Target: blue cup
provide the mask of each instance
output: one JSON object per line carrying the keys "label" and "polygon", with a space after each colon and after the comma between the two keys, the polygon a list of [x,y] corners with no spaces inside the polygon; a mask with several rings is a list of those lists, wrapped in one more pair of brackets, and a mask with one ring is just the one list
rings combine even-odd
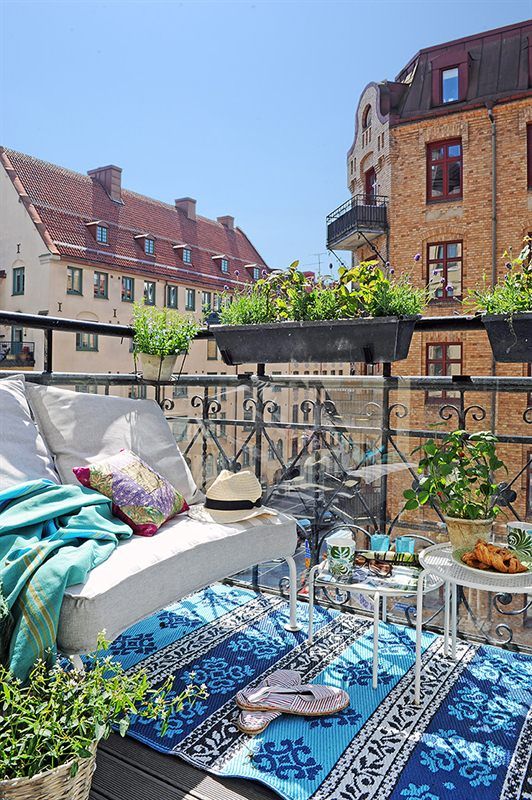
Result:
{"label": "blue cup", "polygon": [[370,544],[371,550],[380,552],[384,552],[389,550],[390,542],[390,537],[386,535],[380,534],[374,534],[370,536]]}
{"label": "blue cup", "polygon": [[401,536],[396,538],[395,542],[396,548],[396,553],[405,553],[414,554],[415,550],[415,539],[411,537],[405,536]]}

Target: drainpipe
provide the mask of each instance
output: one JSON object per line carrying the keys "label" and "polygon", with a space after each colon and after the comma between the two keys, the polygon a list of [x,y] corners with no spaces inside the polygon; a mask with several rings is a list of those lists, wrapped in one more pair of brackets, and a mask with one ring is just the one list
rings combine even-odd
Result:
{"label": "drainpipe", "polygon": [[[493,110],[493,102],[491,101],[486,103],[488,117],[491,127],[491,142],[492,158],[491,181],[491,202],[492,209],[491,219],[492,223],[491,240],[492,257],[491,276],[491,285],[495,286],[497,279],[497,184],[496,158],[497,152],[496,125]],[[495,433],[496,421],[496,395],[494,390],[491,394],[490,413],[491,430]],[[491,375],[496,376],[496,364],[494,356],[492,354]]]}

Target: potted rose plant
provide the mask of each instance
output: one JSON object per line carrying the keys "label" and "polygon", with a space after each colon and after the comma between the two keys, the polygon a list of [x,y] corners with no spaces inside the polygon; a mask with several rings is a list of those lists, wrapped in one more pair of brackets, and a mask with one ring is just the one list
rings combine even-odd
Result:
{"label": "potted rose plant", "polygon": [[523,248],[517,257],[512,257],[511,249],[503,254],[507,273],[493,286],[470,291],[466,303],[482,313],[482,320],[487,332],[494,357],[497,362],[532,362],[532,239],[528,236],[524,238]]}
{"label": "potted rose plant", "polygon": [[160,719],[164,731],[170,714],[206,695],[204,687],[188,686],[178,697],[170,693],[171,680],[156,689],[151,689],[145,671],[125,673],[122,667],[105,654],[106,643],[100,637],[99,654],[88,661],[86,671],[65,668],[59,664],[50,669],[44,661],[37,661],[25,685],[4,667],[0,665],[0,797],[4,800],[83,800],[88,798],[95,765],[97,743],[108,736],[116,725],[121,735],[125,735],[131,715]]}
{"label": "potted rose plant", "polygon": [[316,278],[299,270],[296,261],[285,271],[275,271],[249,287],[225,298],[220,313],[220,324],[211,326],[224,361],[229,364],[298,362],[349,362],[382,363],[406,358],[415,324],[426,300],[426,290],[413,287],[407,276],[395,279],[393,269],[380,267],[375,260],[350,268],[340,267],[338,278],[326,277]]}
{"label": "potted rose plant", "polygon": [[413,452],[422,452],[418,470],[421,476],[413,487],[404,491],[405,510],[414,510],[429,504],[439,509],[444,517],[450,541],[454,548],[473,547],[478,539],[489,539],[494,520],[501,510],[496,501],[500,493],[499,485],[493,478],[494,473],[505,466],[496,453],[497,438],[492,432],[484,431],[469,434],[462,429],[446,434],[439,441],[430,438]]}
{"label": "potted rose plant", "polygon": [[199,326],[193,318],[181,315],[177,311],[170,309],[161,309],[140,303],[133,306],[133,320],[134,336],[133,343],[135,356],[140,355],[141,367],[144,380],[161,380],[166,381],[171,379],[178,354],[187,355],[191,342],[199,330]]}

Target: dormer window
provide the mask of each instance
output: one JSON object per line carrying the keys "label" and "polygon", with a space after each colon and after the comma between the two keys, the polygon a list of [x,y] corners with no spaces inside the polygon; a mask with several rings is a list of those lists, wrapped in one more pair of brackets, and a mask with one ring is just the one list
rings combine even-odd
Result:
{"label": "dormer window", "polygon": [[188,264],[192,263],[191,249],[187,248],[183,248],[182,253],[182,259],[184,263],[188,263]]}
{"label": "dormer window", "polygon": [[144,248],[145,254],[150,255],[154,255],[154,239],[152,238],[146,237],[144,240]]}
{"label": "dormer window", "polygon": [[220,267],[222,272],[224,273],[228,273],[229,271],[229,262],[227,258],[222,258],[220,262]]}
{"label": "dormer window", "polygon": [[371,126],[371,105],[368,104],[365,108],[362,115],[362,127],[364,130]]}
{"label": "dormer window", "polygon": [[457,65],[453,67],[441,70],[441,93],[442,103],[454,102],[459,100],[459,69]]}
{"label": "dormer window", "polygon": [[98,224],[96,227],[96,239],[98,243],[104,244],[108,244],[108,228],[104,225]]}
{"label": "dormer window", "polygon": [[260,269],[258,266],[254,266],[252,272],[253,280],[258,281],[260,278]]}

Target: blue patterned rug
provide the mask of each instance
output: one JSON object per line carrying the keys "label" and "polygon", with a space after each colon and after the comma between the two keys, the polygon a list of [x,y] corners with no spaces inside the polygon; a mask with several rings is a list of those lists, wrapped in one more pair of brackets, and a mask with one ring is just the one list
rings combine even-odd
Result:
{"label": "blue patterned rug", "polygon": [[[309,647],[304,633],[293,635],[282,628],[289,615],[285,600],[219,584],[185,599],[129,629],[112,644],[112,652],[128,668],[145,667],[156,682],[175,675],[175,692],[179,692],[191,681],[208,686],[209,697],[176,714],[163,738],[156,723],[135,720],[128,734],[161,752],[176,755],[204,770],[220,776],[249,778],[264,783],[288,800],[468,800],[472,798],[515,800],[529,796],[531,785],[525,785],[532,742],[532,658],[491,647],[459,642],[457,662],[444,658],[442,637],[424,633],[422,706],[413,706],[414,631],[400,626],[381,625],[378,689],[371,689],[372,627],[368,619],[317,608],[315,642]],[[340,686],[351,694],[351,707],[336,716],[311,719],[284,716],[271,724],[261,736],[251,740],[236,729],[234,694],[241,688],[278,668],[299,669],[304,681]],[[306,623],[307,605],[299,604],[300,622]]]}

